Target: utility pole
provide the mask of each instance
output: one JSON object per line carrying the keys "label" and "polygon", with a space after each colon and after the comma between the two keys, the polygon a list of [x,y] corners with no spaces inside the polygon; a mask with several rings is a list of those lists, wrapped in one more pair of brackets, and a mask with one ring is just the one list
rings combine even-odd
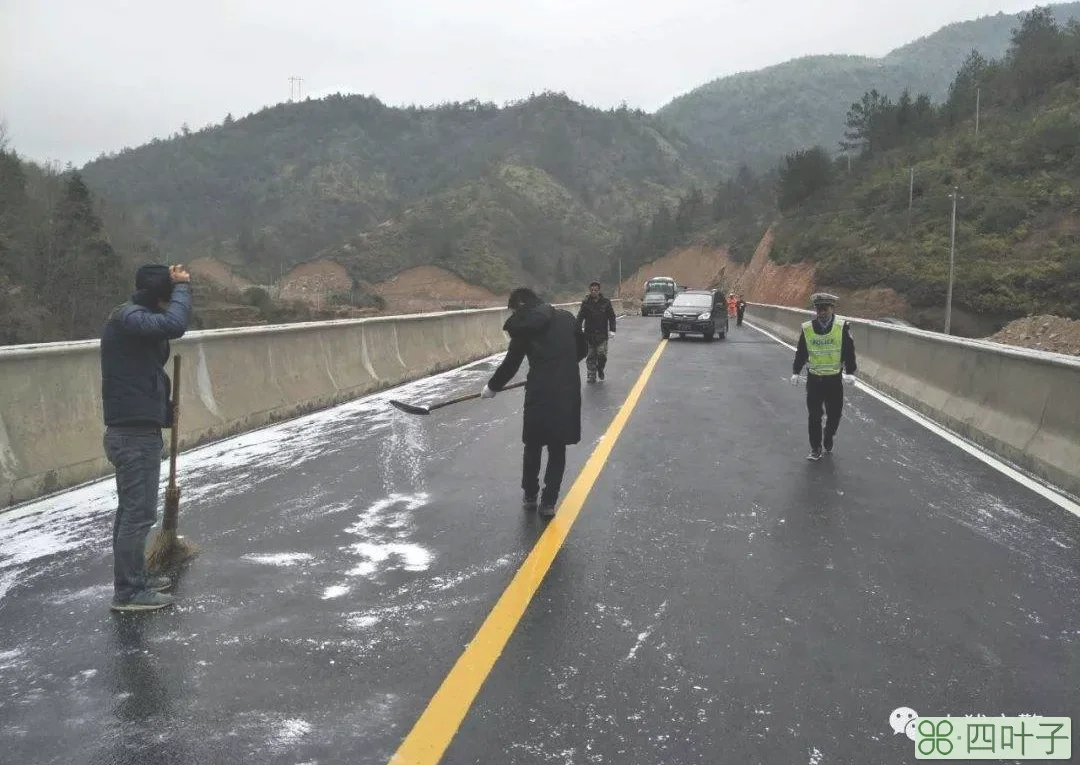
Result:
{"label": "utility pole", "polygon": [[959,197],[958,188],[954,186],[954,191],[950,196],[953,202],[952,207],[951,237],[949,263],[949,272],[946,303],[945,324],[944,330],[945,334],[950,334],[953,285],[954,281],[955,243],[956,217],[957,201]]}
{"label": "utility pole", "polygon": [[618,260],[618,276],[617,297],[621,299],[621,285],[623,280],[622,273],[622,260],[621,255]]}
{"label": "utility pole", "polygon": [[914,171],[914,166],[910,168],[909,191],[909,212],[908,216],[909,230],[910,232],[911,225],[913,202]]}
{"label": "utility pole", "polygon": [[977,140],[979,129],[980,108],[980,104],[981,88],[977,87],[976,109],[975,130],[976,141]]}

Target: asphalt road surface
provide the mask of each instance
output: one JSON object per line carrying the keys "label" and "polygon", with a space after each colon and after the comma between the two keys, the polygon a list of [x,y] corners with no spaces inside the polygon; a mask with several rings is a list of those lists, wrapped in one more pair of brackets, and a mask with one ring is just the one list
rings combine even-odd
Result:
{"label": "asphalt road surface", "polygon": [[[890,728],[889,713],[906,706],[923,715],[1080,716],[1080,525],[1072,515],[861,391],[849,389],[834,455],[808,463],[804,388],[789,385],[791,351],[734,321],[727,340],[674,339],[667,342],[591,486],[573,522],[542,520],[520,509],[520,389],[413,417],[388,406],[389,397],[424,403],[481,388],[498,358],[184,454],[180,461],[181,531],[203,549],[179,577],[176,608],[140,616],[110,612],[113,484],[106,480],[0,514],[0,762],[94,764],[280,763],[318,765],[389,763],[548,526],[564,522],[565,542],[535,575],[540,581],[475,697],[433,714],[453,739],[430,763],[914,763],[914,742]],[[583,386],[583,442],[569,449],[563,499],[660,344],[658,318],[621,318],[604,383]]]}

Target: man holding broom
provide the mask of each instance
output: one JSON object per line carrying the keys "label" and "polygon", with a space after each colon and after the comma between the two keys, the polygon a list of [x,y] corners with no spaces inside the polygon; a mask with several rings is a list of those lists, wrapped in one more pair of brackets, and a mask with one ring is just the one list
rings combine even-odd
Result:
{"label": "man holding broom", "polygon": [[188,327],[192,303],[190,277],[182,265],[147,264],[136,270],[135,291],[128,302],[113,310],[105,323],[100,343],[105,454],[116,471],[118,505],[113,526],[114,596],[111,608],[118,611],[156,610],[173,604],[173,597],[162,593],[172,585],[169,577],[148,575],[144,553],[149,532],[156,520],[163,443],[161,429],[171,426],[171,383],[163,368],[170,355],[169,340],[182,337]]}

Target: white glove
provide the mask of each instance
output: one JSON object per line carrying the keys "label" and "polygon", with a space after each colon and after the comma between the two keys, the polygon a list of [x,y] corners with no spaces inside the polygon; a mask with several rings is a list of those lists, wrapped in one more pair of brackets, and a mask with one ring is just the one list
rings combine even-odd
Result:
{"label": "white glove", "polygon": [[497,393],[487,385],[485,385],[480,395],[481,399],[487,399],[494,398]]}
{"label": "white glove", "polygon": [[609,339],[614,338],[615,334],[615,332],[613,331],[611,331],[607,334],[609,334]]}
{"label": "white glove", "polygon": [[800,376],[799,374],[793,374],[790,379],[791,384],[796,386],[799,384]]}
{"label": "white glove", "polygon": [[843,382],[849,384],[854,384],[856,378],[854,373],[850,374],[845,373],[842,374]]}

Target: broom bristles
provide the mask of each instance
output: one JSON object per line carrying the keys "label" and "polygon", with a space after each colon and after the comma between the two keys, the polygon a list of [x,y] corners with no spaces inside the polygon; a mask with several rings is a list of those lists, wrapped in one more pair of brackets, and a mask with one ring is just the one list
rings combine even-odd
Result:
{"label": "broom bristles", "polygon": [[197,554],[198,546],[192,542],[180,536],[174,531],[162,530],[155,535],[148,547],[146,555],[146,564],[148,569],[152,571],[164,570],[180,564]]}

